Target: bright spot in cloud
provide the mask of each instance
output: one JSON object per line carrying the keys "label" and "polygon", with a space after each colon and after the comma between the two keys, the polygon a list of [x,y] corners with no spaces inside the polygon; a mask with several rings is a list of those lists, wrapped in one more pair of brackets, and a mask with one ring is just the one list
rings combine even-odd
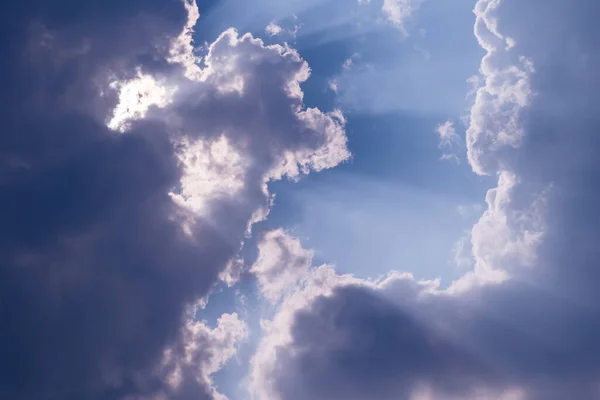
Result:
{"label": "bright spot in cloud", "polygon": [[247,167],[245,161],[240,155],[229,143],[226,137],[222,136],[216,141],[199,140],[195,142],[185,142],[181,144],[181,149],[179,153],[179,159],[183,167],[184,174],[181,179],[181,189],[179,193],[170,193],[175,202],[200,215],[206,212],[208,204],[211,200],[233,195],[243,188],[244,184],[245,174]]}
{"label": "bright spot in cloud", "polygon": [[113,112],[113,116],[107,125],[111,129],[123,132],[129,128],[129,121],[145,118],[147,112],[151,106],[164,107],[172,102],[172,97],[177,88],[165,86],[163,82],[157,81],[152,75],[144,74],[139,69],[136,78],[126,81],[115,81],[110,83],[111,88],[118,91],[118,103]]}
{"label": "bright spot in cloud", "polygon": [[200,16],[198,8],[195,0],[185,0],[184,5],[188,13],[188,17],[185,25],[181,33],[173,42],[170,51],[170,58],[167,60],[172,63],[178,63],[185,67],[185,76],[191,80],[200,80],[202,75],[202,70],[199,65],[201,58],[195,55],[195,50],[193,36],[195,26]]}

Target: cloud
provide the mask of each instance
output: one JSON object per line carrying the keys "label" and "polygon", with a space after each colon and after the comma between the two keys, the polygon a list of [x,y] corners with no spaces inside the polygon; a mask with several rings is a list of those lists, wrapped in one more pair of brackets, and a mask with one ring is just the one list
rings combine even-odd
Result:
{"label": "cloud", "polygon": [[405,31],[405,23],[407,19],[413,14],[415,6],[415,2],[412,0],[383,0],[382,8],[381,9],[387,21],[403,31]]}
{"label": "cloud", "polygon": [[[381,5],[381,11],[386,21],[396,28],[401,30],[402,32],[406,33],[406,27],[405,25],[408,18],[411,17],[418,5],[418,1],[412,0],[382,0]],[[358,0],[358,4],[365,5],[370,5],[372,0]]]}
{"label": "cloud", "polygon": [[497,20],[493,15],[502,1],[478,1],[474,11],[476,16],[475,35],[482,48],[487,52],[481,63],[480,70],[484,83],[476,92],[475,104],[471,109],[470,124],[466,134],[468,160],[476,174],[483,174],[506,167],[497,163],[504,158],[500,153],[520,146],[524,133],[524,128],[521,121],[521,113],[529,104],[533,95],[530,84],[530,75],[534,70],[532,62],[524,56],[515,56],[513,40],[498,31]]}
{"label": "cloud", "polygon": [[123,132],[130,128],[127,122],[131,120],[143,119],[151,106],[166,107],[171,100],[173,88],[170,90],[162,84],[158,82],[151,74],[144,74],[138,69],[137,76],[131,79],[123,81],[114,81],[108,86],[112,89],[118,91],[118,104],[114,109],[112,117],[107,125],[109,128]]}
{"label": "cloud", "polygon": [[473,261],[471,239],[471,233],[469,230],[466,234],[461,237],[455,242],[453,246],[452,251],[453,256],[452,261],[454,265],[460,268],[468,267],[472,267]]}
{"label": "cloud", "polygon": [[[397,399],[510,399],[529,400],[596,399],[600,394],[600,361],[593,349],[600,330],[597,256],[599,187],[597,154],[599,121],[594,110],[600,83],[597,66],[600,56],[593,42],[599,31],[592,15],[599,10],[597,2],[586,0],[575,5],[565,0],[522,2],[514,0],[481,0],[477,2],[475,34],[487,53],[481,64],[482,83],[472,108],[467,138],[469,161],[475,173],[497,175],[499,184],[486,195],[487,209],[471,231],[473,270],[446,289],[439,288],[439,282],[418,282],[406,274],[392,273],[381,280],[372,281],[337,275],[332,267],[315,267],[280,304],[272,321],[264,323],[266,333],[252,364],[252,386],[259,399]],[[531,31],[531,20],[539,21],[539,26]]]}
{"label": "cloud", "polygon": [[[291,329],[298,311],[309,308],[313,301],[321,296],[329,296],[337,285],[360,283],[362,282],[349,275],[337,275],[332,267],[328,265],[322,265],[306,274],[293,276],[298,279],[281,300],[278,305],[276,314],[269,320],[261,320],[261,325],[263,329],[263,336],[251,361],[250,378],[250,391],[260,399],[277,399],[282,397],[276,388],[279,377],[276,370],[280,367],[278,356],[280,352],[293,344],[293,333]],[[288,261],[295,265],[303,263],[295,257],[300,256],[303,261],[306,250],[299,248],[294,248],[297,254],[290,251],[286,255]],[[268,294],[272,289],[263,289]],[[292,283],[291,280],[285,283]],[[265,279],[264,284],[268,283]],[[294,240],[290,238],[286,240]]]}
{"label": "cloud", "polygon": [[174,347],[166,348],[160,368],[167,377],[167,387],[158,395],[170,399],[187,399],[196,398],[204,391],[207,398],[226,399],[224,395],[220,394],[213,386],[211,375],[221,369],[236,353],[238,344],[248,337],[248,329],[245,323],[239,319],[237,314],[224,314],[218,319],[216,328],[212,329],[202,322],[188,322],[183,329],[183,340]]}
{"label": "cloud", "polygon": [[439,136],[439,147],[446,150],[452,152],[445,152],[441,157],[442,160],[455,160],[458,164],[460,160],[456,154],[453,151],[455,148],[460,146],[461,142],[460,136],[456,132],[453,122],[448,120],[441,124],[437,126],[436,131]]}
{"label": "cloud", "polygon": [[281,34],[283,32],[283,28],[280,26],[274,23],[270,23],[264,30],[272,36],[273,36]]}
{"label": "cloud", "polygon": [[[251,36],[228,30],[212,44],[204,60],[194,56],[193,28],[199,15],[194,1],[77,2],[57,0],[12,5],[2,15],[0,50],[2,57],[0,112],[3,130],[0,140],[0,318],[0,397],[11,399],[92,399],[219,398],[209,377],[232,356],[238,342],[246,336],[244,325],[235,315],[223,315],[213,330],[189,315],[195,303],[206,298],[234,262],[252,224],[266,216],[272,199],[266,183],[283,178],[297,179],[307,173],[333,167],[348,157],[343,114],[304,107],[301,86],[311,71],[295,50],[285,46],[269,46]],[[173,371],[178,371],[181,381],[174,386]]]}
{"label": "cloud", "polygon": [[312,265],[313,252],[301,248],[300,241],[289,236],[282,229],[267,232],[258,246],[259,253],[256,261],[250,270],[250,272],[256,275],[262,294],[268,299],[272,301],[277,301],[304,276]]}
{"label": "cloud", "polygon": [[437,126],[436,131],[439,135],[440,141],[440,147],[451,147],[459,143],[460,138],[457,134],[452,121],[447,121]]}

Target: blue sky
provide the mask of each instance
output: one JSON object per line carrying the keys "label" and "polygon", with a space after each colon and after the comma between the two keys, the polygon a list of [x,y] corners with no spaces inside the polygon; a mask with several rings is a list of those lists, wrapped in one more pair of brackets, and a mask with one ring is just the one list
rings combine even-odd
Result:
{"label": "blue sky", "polygon": [[600,87],[597,17],[600,5],[596,0],[278,0],[33,0],[2,4],[0,24],[0,282],[0,400],[595,400],[600,398],[600,358],[595,350],[600,333],[599,260],[600,192],[598,95]]}
{"label": "blue sky", "polygon": [[[317,2],[293,21],[299,27],[294,44],[312,68],[311,77],[304,86],[306,105],[329,109],[340,106],[348,117],[347,132],[352,159],[336,169],[309,176],[297,184],[275,184],[276,202],[269,222],[271,226],[284,226],[306,240],[322,260],[335,263],[346,272],[353,272],[365,277],[383,274],[392,269],[407,269],[423,277],[432,278],[439,276],[450,279],[456,276],[451,264],[453,245],[473,223],[478,214],[462,216],[458,209],[481,205],[482,194],[494,183],[472,175],[463,157],[462,163],[441,161],[436,126],[449,118],[456,120],[461,132],[460,117],[468,111],[469,104],[467,79],[477,72],[482,53],[472,33],[472,2],[433,1],[424,3],[412,17],[406,33],[376,20],[370,21],[373,26],[366,28],[352,26],[356,19],[345,21],[344,36],[337,35],[339,25],[321,26],[321,7],[333,7],[333,2]],[[360,6],[358,10],[376,14],[377,4]],[[339,94],[328,87],[333,80],[342,81]],[[409,246],[395,247],[394,240],[403,241],[413,236]],[[337,4],[336,14],[353,13]],[[414,226],[422,226],[421,233],[414,238]],[[350,58],[352,66],[345,72],[343,65]],[[385,244],[376,239],[381,237],[389,238]],[[436,235],[432,242],[427,239],[429,233]],[[381,258],[374,260],[371,254],[381,254]],[[363,228],[352,233],[357,223]],[[234,25],[244,27],[244,21]]]}

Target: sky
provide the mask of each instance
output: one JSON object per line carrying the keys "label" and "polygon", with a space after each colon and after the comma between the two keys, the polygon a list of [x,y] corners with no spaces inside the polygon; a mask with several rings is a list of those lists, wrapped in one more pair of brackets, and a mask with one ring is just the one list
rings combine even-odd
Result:
{"label": "sky", "polygon": [[596,0],[84,0],[5,1],[0,12],[0,369],[0,400],[600,400],[600,297],[599,293],[600,167],[599,155],[600,29],[596,21],[600,6]]}

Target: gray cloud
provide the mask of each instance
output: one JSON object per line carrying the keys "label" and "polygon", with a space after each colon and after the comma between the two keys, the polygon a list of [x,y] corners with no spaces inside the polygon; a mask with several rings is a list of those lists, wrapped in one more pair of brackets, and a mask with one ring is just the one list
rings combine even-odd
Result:
{"label": "gray cloud", "polygon": [[[228,31],[213,47],[214,61],[209,69],[198,71],[205,79],[197,82],[188,72],[192,46],[179,46],[181,40],[191,40],[189,28],[180,35],[196,3],[175,1],[83,2],[60,0],[48,2],[31,1],[8,5],[2,13],[0,52],[2,59],[0,106],[0,290],[0,397],[10,399],[97,399],[212,398],[221,396],[211,387],[210,376],[230,358],[244,331],[241,321],[224,316],[219,326],[212,330],[188,320],[190,307],[208,295],[238,251],[252,222],[267,215],[270,197],[265,184],[270,180],[330,167],[348,157],[342,117],[304,109],[299,83],[308,77],[308,68],[293,50],[266,46],[247,35],[236,47],[237,34]],[[142,74],[151,76],[162,85],[174,85],[179,89],[169,103],[149,107],[144,118],[137,114],[122,133],[105,126],[122,100],[116,82],[133,82]],[[239,157],[239,185],[225,191],[222,184],[230,178],[222,165]],[[218,92],[223,81],[242,75],[245,94]],[[178,367],[184,380],[175,386],[170,378]],[[202,212],[185,202],[191,198],[204,204]],[[210,173],[201,191],[193,185]],[[153,97],[145,92],[136,98],[141,102]],[[177,38],[178,57],[174,57],[173,42]],[[252,54],[255,65],[244,58]]]}

